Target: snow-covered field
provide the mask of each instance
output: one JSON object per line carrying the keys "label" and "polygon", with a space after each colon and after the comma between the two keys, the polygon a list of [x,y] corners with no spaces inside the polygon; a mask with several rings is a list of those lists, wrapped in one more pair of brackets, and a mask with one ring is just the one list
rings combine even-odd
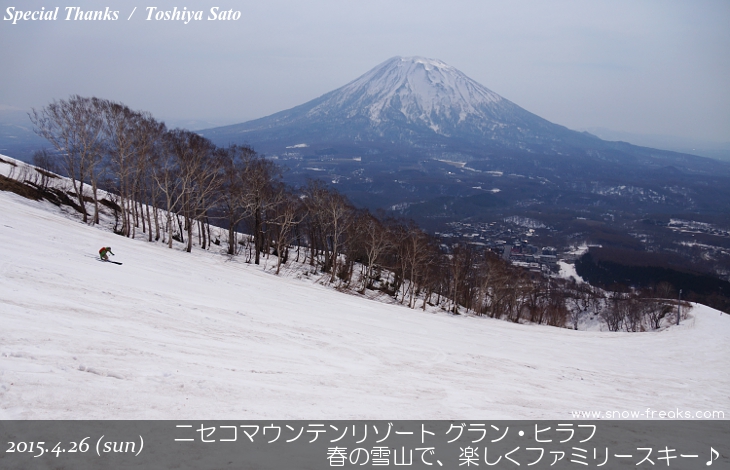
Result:
{"label": "snow-covered field", "polygon": [[[423,312],[342,293],[307,280],[275,276],[235,258],[195,250],[190,254],[156,244],[126,239],[60,215],[56,207],[37,203],[0,191],[0,419],[86,419],[291,418],[470,419],[571,418],[573,410],[720,410],[730,414],[730,316],[699,305],[682,325],[654,333],[583,332],[473,317]],[[110,244],[122,266],[97,261],[97,250]]]}
{"label": "snow-covered field", "polygon": [[586,282],[577,274],[576,269],[574,264],[563,261],[558,261],[558,265],[560,269],[558,277],[566,279],[574,278],[577,282],[582,283]]}

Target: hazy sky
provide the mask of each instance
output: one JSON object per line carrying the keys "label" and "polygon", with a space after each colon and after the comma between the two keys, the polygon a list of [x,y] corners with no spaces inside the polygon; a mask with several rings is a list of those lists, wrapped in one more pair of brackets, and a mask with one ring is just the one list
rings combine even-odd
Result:
{"label": "hazy sky", "polygon": [[[7,7],[24,10],[60,8],[58,21],[0,21],[0,105],[26,109],[74,94],[91,95],[120,101],[164,119],[203,119],[222,124],[242,122],[301,104],[347,83],[390,57],[416,55],[441,59],[502,96],[551,121],[574,129],[601,127],[626,132],[660,134],[730,142],[730,1],[616,1],[484,1],[366,0],[272,1],[194,0],[186,1],[52,1],[0,0],[2,18],[7,17]],[[203,21],[146,21],[148,7],[203,10]],[[119,10],[119,21],[64,21],[66,6],[79,6],[83,10]],[[241,12],[238,21],[206,21],[212,6]]]}

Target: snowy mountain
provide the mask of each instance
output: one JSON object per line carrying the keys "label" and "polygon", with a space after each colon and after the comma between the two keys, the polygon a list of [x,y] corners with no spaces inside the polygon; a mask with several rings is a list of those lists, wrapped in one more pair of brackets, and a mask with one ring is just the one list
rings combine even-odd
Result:
{"label": "snowy mountain", "polygon": [[454,68],[438,60],[415,57],[394,57],[349,84],[334,92],[308,113],[309,118],[326,115],[330,109],[349,116],[362,115],[368,117],[373,125],[402,119],[411,124],[424,124],[437,133],[443,134],[442,124],[455,119],[459,123],[476,118],[486,120],[493,118],[495,109],[506,104],[506,100],[470,79]]}
{"label": "snowy mountain", "polygon": [[[33,201],[5,191],[0,192],[0,419],[438,419],[574,419],[573,411],[628,411],[640,413],[646,410],[728,411],[730,380],[726,360],[730,352],[730,316],[696,305],[683,325],[649,333],[610,333],[518,324],[469,315],[451,316],[434,308],[424,312],[342,293],[298,276],[296,271],[282,277],[214,250],[188,252],[113,234],[108,227],[90,227],[48,202]],[[97,249],[111,245],[121,266],[99,262]],[[0,174],[9,174],[16,167],[0,162]]]}
{"label": "snowy mountain", "polygon": [[393,57],[344,86],[302,105],[270,116],[245,123],[202,131],[204,135],[217,141],[244,139],[255,144],[283,139],[311,142],[376,141],[416,143],[462,140],[469,142],[519,148],[527,144],[572,143],[595,143],[601,140],[587,134],[575,132],[549,122],[525,110],[471,79],[455,68],[439,60],[420,57]]}
{"label": "snowy mountain", "polygon": [[[729,211],[730,163],[680,153],[602,140],[588,133],[574,131],[548,121],[516,105],[439,60],[416,57],[394,57],[346,85],[300,106],[245,123],[199,131],[217,144],[246,143],[286,167],[285,179],[293,185],[304,184],[308,178],[320,179],[337,186],[355,204],[372,210],[394,208],[431,230],[445,231],[451,222],[491,222],[518,214],[538,219],[548,227],[558,220],[566,220],[566,215],[603,222],[608,212],[619,231],[638,233],[642,228],[630,228],[635,222],[661,214],[698,212],[715,217]],[[614,188],[623,186],[641,188],[634,195],[597,193],[596,187]],[[592,227],[569,227],[563,224],[564,235],[581,233],[591,237],[598,230]],[[483,188],[500,190],[485,196]],[[656,195],[649,202],[644,195]],[[479,198],[473,205],[468,198]]]}
{"label": "snowy mountain", "polygon": [[[222,147],[232,143],[246,143],[267,154],[285,153],[294,146],[306,144],[310,150],[303,155],[328,154],[351,157],[380,155],[384,162],[415,162],[433,158],[449,160],[448,155],[456,153],[461,161],[482,161],[500,159],[504,166],[538,156],[550,166],[566,164],[566,158],[574,160],[567,165],[587,165],[590,173],[605,173],[606,169],[597,168],[607,162],[618,165],[608,172],[624,171],[630,165],[629,174],[634,174],[640,165],[641,171],[673,165],[691,172],[730,175],[730,165],[705,158],[636,146],[623,142],[608,142],[586,132],[578,132],[548,121],[524,109],[473,80],[455,68],[439,60],[420,57],[393,57],[342,87],[301,105],[269,116],[239,124],[199,131]],[[369,157],[362,165],[367,168],[373,160]]]}

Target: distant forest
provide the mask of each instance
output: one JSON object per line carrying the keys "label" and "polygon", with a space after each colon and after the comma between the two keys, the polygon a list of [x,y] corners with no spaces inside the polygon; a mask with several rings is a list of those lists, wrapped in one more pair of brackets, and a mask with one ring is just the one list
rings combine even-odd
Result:
{"label": "distant forest", "polygon": [[[16,179],[0,177],[0,189],[75,207],[86,224],[98,224],[101,210],[113,214],[116,234],[165,244],[172,249],[175,240],[189,253],[195,246],[208,251],[214,246],[231,256],[244,256],[246,261],[259,264],[262,256],[276,256],[276,274],[284,263],[295,262],[307,264],[339,289],[361,292],[376,288],[411,308],[437,305],[454,314],[469,313],[518,322],[526,322],[578,329],[579,320],[587,315],[598,315],[612,331],[641,331],[660,328],[662,320],[676,312],[671,286],[666,283],[631,289],[600,290],[584,283],[547,277],[513,266],[490,251],[464,242],[447,246],[411,221],[378,215],[354,207],[342,194],[315,179],[298,188],[282,183],[280,167],[250,147],[231,145],[222,149],[196,133],[181,129],[170,130],[148,113],[131,110],[123,104],[101,99],[73,96],[67,100],[57,100],[30,115],[36,132],[50,142],[54,149],[37,151],[33,160],[38,169],[34,177],[19,173]],[[54,173],[64,174],[71,179],[70,191],[54,187]],[[211,224],[226,228],[227,237],[221,239],[212,235]]]}
{"label": "distant forest", "polygon": [[575,262],[577,274],[592,284],[607,289],[620,289],[629,286],[637,288],[650,288],[662,283],[670,285],[673,295],[678,296],[681,288],[683,299],[700,303],[730,313],[730,283],[713,276],[680,268],[669,256],[618,248],[601,248],[593,247]]}

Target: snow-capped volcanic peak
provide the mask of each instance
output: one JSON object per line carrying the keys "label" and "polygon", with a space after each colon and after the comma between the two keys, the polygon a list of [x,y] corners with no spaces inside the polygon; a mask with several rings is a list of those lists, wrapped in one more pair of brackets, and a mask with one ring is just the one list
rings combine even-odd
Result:
{"label": "snow-capped volcanic peak", "polygon": [[471,144],[521,148],[527,141],[531,144],[550,144],[563,139],[565,129],[530,113],[471,79],[455,68],[439,60],[416,57],[394,57],[382,63],[348,84],[301,105],[246,123],[211,130],[204,135],[222,142],[239,141],[243,138],[250,142],[281,142],[289,146],[299,142],[372,142],[410,144],[432,141],[470,142]]}
{"label": "snow-capped volcanic peak", "polygon": [[367,117],[374,125],[392,120],[405,120],[411,123],[426,124],[438,133],[444,119],[453,125],[472,117],[484,119],[491,115],[483,109],[500,102],[503,98],[468,77],[461,72],[439,60],[420,57],[393,57],[345,86],[328,94],[322,102],[308,113],[310,117],[345,111],[349,117],[360,116]]}

